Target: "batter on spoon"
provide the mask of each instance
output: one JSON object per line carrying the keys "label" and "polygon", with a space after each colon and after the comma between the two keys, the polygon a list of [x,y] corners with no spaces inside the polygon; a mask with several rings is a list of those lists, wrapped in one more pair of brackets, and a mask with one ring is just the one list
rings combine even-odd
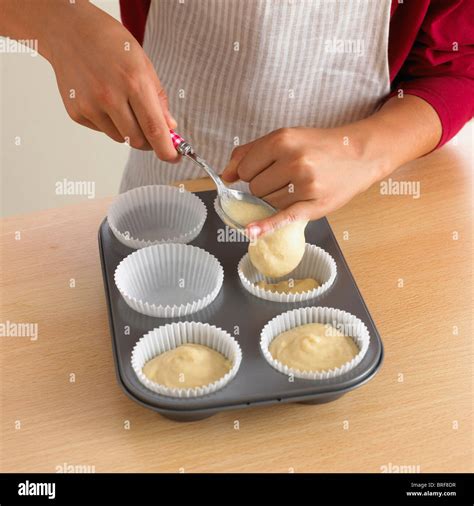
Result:
{"label": "batter on spoon", "polygon": [[[305,250],[305,240],[304,231],[308,221],[298,221],[287,224],[252,241],[249,246],[249,256],[252,263],[258,271],[267,277],[280,277],[288,274],[295,269],[303,257]],[[264,219],[272,214],[269,210],[256,204],[235,200],[225,202],[223,206],[225,213],[235,221],[245,226],[252,222]]]}

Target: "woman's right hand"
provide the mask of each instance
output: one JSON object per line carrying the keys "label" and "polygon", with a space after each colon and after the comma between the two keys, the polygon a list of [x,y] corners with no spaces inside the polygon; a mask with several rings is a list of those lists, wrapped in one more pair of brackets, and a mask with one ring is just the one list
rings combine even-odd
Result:
{"label": "woman's right hand", "polygon": [[170,139],[169,129],[175,129],[176,123],[169,112],[167,97],[153,66],[140,45],[127,29],[115,19],[86,0],[76,0],[72,3],[68,0],[27,0],[13,4],[12,0],[0,0],[4,9],[12,20],[10,24],[14,28],[6,34],[18,39],[15,32],[27,39],[38,35],[39,52],[49,60],[55,72],[59,90],[66,109],[70,117],[79,124],[105,133],[117,142],[127,142],[133,147],[139,149],[153,149],[160,159],[171,162],[179,160],[179,156]]}

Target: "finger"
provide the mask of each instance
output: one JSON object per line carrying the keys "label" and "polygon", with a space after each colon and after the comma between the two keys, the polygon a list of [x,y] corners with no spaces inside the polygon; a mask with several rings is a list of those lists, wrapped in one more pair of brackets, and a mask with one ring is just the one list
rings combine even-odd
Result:
{"label": "finger", "polygon": [[139,93],[134,93],[130,98],[130,105],[147,140],[152,147],[156,154],[161,160],[171,162],[179,161],[180,157],[173,145],[170,135],[168,126],[158,97],[154,86],[148,83],[141,89]]}
{"label": "finger", "polygon": [[111,108],[109,114],[113,122],[120,133],[123,139],[125,139],[130,146],[136,149],[145,150],[150,150],[152,148],[141,128],[129,104],[125,103],[120,107]]}
{"label": "finger", "polygon": [[270,133],[256,140],[249,151],[240,161],[236,169],[240,179],[249,182],[260,173],[269,167],[272,163],[288,154],[288,152],[294,148],[295,144],[293,129],[289,128],[281,128]]}
{"label": "finger", "polygon": [[302,198],[302,196],[289,190],[292,188],[290,185],[286,185],[285,187],[281,188],[274,192],[268,195],[264,196],[264,200],[269,203],[274,207],[278,209],[284,209],[288,207],[298,201],[310,200],[309,198],[307,199]]}
{"label": "finger", "polygon": [[315,190],[311,181],[303,182],[294,184],[290,182],[285,186],[267,195],[263,196],[263,199],[278,209],[283,209],[298,201],[306,201],[313,200],[318,198],[318,194]]}
{"label": "finger", "polygon": [[240,160],[237,165],[235,171],[236,169],[239,178],[243,181],[249,182],[266,169],[278,159],[275,151],[272,147],[272,143],[268,141],[269,137],[265,136],[253,142],[252,146],[250,148]]}
{"label": "finger", "polygon": [[168,97],[164,88],[160,80],[152,63],[148,59],[148,66],[150,74],[153,80],[156,93],[160,102],[163,113],[169,129],[176,129],[178,124],[175,118],[171,114],[169,110],[169,104]]}
{"label": "finger", "polygon": [[99,132],[103,131],[102,130],[96,126],[93,122],[82,116],[81,117],[77,117],[73,120],[77,123],[81,125]]}
{"label": "finger", "polygon": [[303,201],[299,201],[286,208],[267,218],[248,224],[246,228],[247,235],[252,238],[256,238],[262,235],[273,231],[276,229],[293,222],[298,221],[309,221],[314,214],[318,217],[318,213],[322,213],[322,208],[318,210],[316,202]]}
{"label": "finger", "polygon": [[95,128],[103,132],[111,138],[117,142],[122,143],[126,140],[124,137],[119,131],[114,124],[114,123],[108,115],[104,113],[100,113],[89,116],[91,117],[87,118],[89,122],[94,124],[98,128]]}
{"label": "finger", "polygon": [[156,78],[157,81],[155,85],[157,92],[166,121],[168,125],[169,129],[176,129],[178,124],[174,117],[171,114],[169,110],[169,103],[167,95],[158,78]]}
{"label": "finger", "polygon": [[237,168],[240,161],[247,153],[251,148],[255,140],[246,144],[236,147],[232,152],[230,160],[221,175],[224,180],[228,182],[234,182],[238,180],[239,176],[237,172]]}
{"label": "finger", "polygon": [[280,159],[258,174],[250,181],[249,187],[252,194],[262,198],[275,192],[283,187],[287,187],[290,182],[291,173],[288,169],[288,163],[284,160]]}

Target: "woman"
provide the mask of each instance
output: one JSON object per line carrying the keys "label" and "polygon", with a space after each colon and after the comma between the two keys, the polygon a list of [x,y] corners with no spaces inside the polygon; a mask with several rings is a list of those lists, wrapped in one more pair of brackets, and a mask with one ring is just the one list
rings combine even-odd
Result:
{"label": "woman", "polygon": [[240,179],[249,184],[250,190],[281,210],[274,216],[248,226],[254,237],[288,221],[316,219],[336,209],[404,163],[443,145],[472,117],[474,109],[474,2],[467,0],[420,0],[408,2],[397,0],[121,0],[122,15],[125,27],[85,0],[0,0],[0,34],[18,39],[39,39],[39,52],[51,62],[66,109],[75,122],[103,132],[118,142],[128,141],[133,148],[121,183],[121,192],[137,186],[204,176],[187,160],[180,161],[170,141],[168,129],[175,128],[217,169],[225,168],[222,176],[231,183]]}

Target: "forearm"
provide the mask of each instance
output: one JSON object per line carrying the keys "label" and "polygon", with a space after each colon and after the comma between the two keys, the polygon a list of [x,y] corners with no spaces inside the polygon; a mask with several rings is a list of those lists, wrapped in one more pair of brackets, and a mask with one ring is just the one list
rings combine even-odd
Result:
{"label": "forearm", "polygon": [[38,52],[49,60],[53,49],[51,42],[55,36],[64,36],[58,32],[72,16],[81,14],[94,7],[86,0],[77,0],[73,3],[68,0],[0,0],[0,36],[8,37],[18,40],[38,40]]}
{"label": "forearm", "polygon": [[351,125],[362,149],[364,158],[375,161],[377,168],[374,175],[376,180],[384,178],[401,165],[429,153],[437,146],[442,134],[442,128],[440,120],[435,110],[424,99],[411,95],[406,95],[403,99],[394,97],[389,100],[373,115]]}
{"label": "forearm", "polygon": [[271,217],[248,225],[265,234],[284,223],[317,219],[341,207],[376,182],[384,178],[402,164],[425,154],[436,148],[441,134],[441,124],[436,112],[428,103],[414,96],[405,96],[404,99],[391,99],[378,111],[364,120],[334,128],[319,128],[297,127],[279,129],[249,143],[235,148],[230,161],[223,174],[225,180],[231,182],[240,179],[249,183],[250,189],[253,194],[264,199],[280,211]]}

